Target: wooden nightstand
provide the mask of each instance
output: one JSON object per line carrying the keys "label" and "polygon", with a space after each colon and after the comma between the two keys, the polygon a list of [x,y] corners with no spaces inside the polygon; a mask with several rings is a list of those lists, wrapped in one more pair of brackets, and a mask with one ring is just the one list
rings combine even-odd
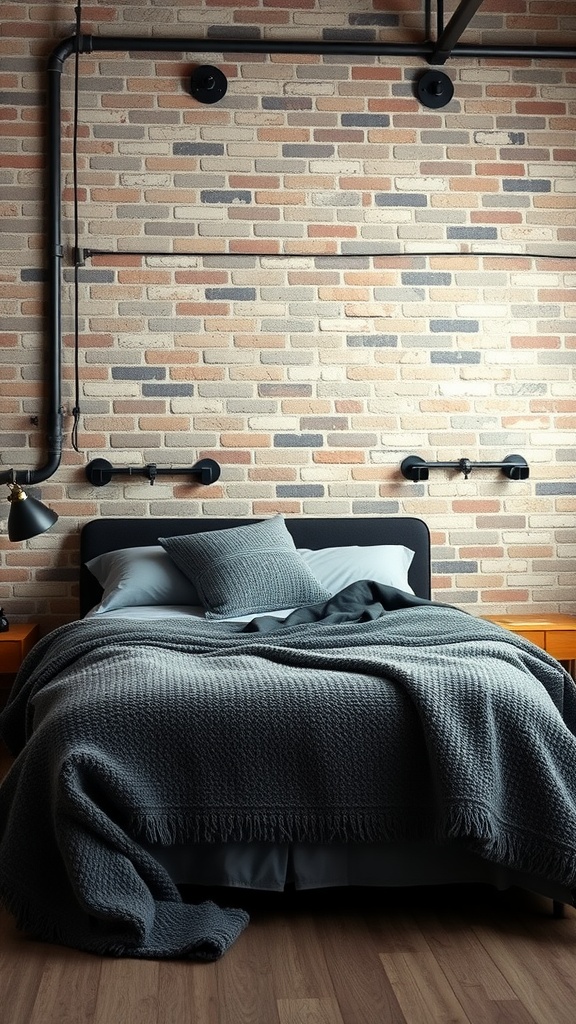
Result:
{"label": "wooden nightstand", "polygon": [[522,635],[566,665],[573,676],[576,664],[576,615],[570,615],[558,613],[545,613],[540,615],[536,614],[521,615],[521,614],[487,616],[483,617],[496,623],[513,632]]}
{"label": "wooden nightstand", "polygon": [[0,707],[4,706],[7,697],[17,672],[25,656],[32,648],[39,638],[39,624],[33,622],[11,624],[8,631],[0,632]]}

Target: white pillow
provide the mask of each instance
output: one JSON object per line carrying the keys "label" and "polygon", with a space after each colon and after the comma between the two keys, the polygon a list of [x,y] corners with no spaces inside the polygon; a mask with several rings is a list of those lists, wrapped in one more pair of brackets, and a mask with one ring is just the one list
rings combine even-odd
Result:
{"label": "white pillow", "polygon": [[102,554],[86,562],[86,566],[102,587],[104,592],[95,612],[100,613],[126,607],[156,605],[178,605],[197,606],[201,603],[194,585],[175,565],[160,545],[154,545],[120,549]]}
{"label": "white pillow", "polygon": [[343,589],[351,583],[366,579],[401,590],[410,594],[414,593],[408,582],[408,572],[415,553],[410,549],[401,545],[375,545],[373,546],[355,546],[323,548],[318,550],[298,549],[303,558],[320,583],[333,594]]}

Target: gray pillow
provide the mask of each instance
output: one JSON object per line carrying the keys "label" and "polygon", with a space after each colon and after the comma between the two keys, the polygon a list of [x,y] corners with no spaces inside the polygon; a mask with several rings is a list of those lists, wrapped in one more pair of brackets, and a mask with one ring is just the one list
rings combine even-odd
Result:
{"label": "gray pillow", "polygon": [[159,541],[178,567],[193,583],[205,608],[206,618],[216,619],[308,605],[327,600],[331,595],[318,581],[299,553],[281,515],[258,523],[183,536],[165,538],[159,537]]}

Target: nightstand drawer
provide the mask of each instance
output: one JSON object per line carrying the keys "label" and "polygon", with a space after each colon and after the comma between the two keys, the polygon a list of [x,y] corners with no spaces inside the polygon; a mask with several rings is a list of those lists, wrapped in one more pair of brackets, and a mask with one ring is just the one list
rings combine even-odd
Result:
{"label": "nightstand drawer", "polygon": [[23,646],[22,641],[13,640],[4,640],[0,647],[0,672],[7,674],[17,672],[23,659]]}
{"label": "nightstand drawer", "polygon": [[23,660],[39,638],[39,625],[35,623],[18,623],[10,625],[9,630],[0,633],[0,675],[13,675],[18,671]]}
{"label": "nightstand drawer", "polygon": [[547,648],[547,635],[544,631],[526,630],[515,628],[512,631],[516,634],[524,637],[540,648],[546,650]]}
{"label": "nightstand drawer", "polygon": [[565,631],[556,631],[552,630],[546,632],[546,648],[547,652],[560,661],[573,661],[576,657],[576,631],[569,632]]}

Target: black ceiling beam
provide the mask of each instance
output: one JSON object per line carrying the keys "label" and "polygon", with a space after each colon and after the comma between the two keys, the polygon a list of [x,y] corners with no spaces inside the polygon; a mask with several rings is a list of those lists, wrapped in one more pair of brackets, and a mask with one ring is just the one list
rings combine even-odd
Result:
{"label": "black ceiling beam", "polygon": [[432,54],[428,58],[429,64],[444,64],[451,54],[474,15],[482,4],[483,0],[461,0],[459,5],[437,39]]}

